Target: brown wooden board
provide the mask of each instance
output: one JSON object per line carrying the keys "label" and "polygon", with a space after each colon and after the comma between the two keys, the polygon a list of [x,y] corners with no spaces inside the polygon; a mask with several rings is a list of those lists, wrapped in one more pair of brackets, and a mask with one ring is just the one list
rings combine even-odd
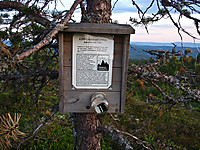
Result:
{"label": "brown wooden board", "polygon": [[64,108],[64,104],[63,89],[64,85],[63,84],[63,49],[64,51],[63,44],[63,33],[59,33],[59,109],[61,112]]}
{"label": "brown wooden board", "polygon": [[121,102],[120,100],[121,104],[120,102],[121,109],[120,112],[124,113],[125,105],[126,95],[127,83],[128,67],[129,53],[129,49],[130,35],[125,35],[123,41],[124,39],[123,44],[123,58],[122,65],[123,63],[122,72],[122,80],[121,95]]}
{"label": "brown wooden board", "polygon": [[[64,96],[65,98],[63,110],[60,111],[63,112],[86,112],[86,113],[90,112],[94,112],[90,107],[91,97],[94,92],[85,92],[75,91],[64,91]],[[120,106],[120,92],[110,92],[106,91],[108,92],[104,92],[109,103],[110,104],[108,112],[112,113],[116,113],[119,112]],[[90,109],[87,109],[88,108]]]}
{"label": "brown wooden board", "polygon": [[92,33],[96,33],[101,34],[99,33],[110,34],[135,34],[135,30],[129,25],[123,24],[105,24],[89,23],[70,23],[68,24],[67,24],[65,29],[62,31],[67,32],[77,32]]}
{"label": "brown wooden board", "polygon": [[[126,83],[128,63],[129,48],[129,44],[130,36],[129,34],[134,33],[134,31],[131,27],[127,25],[99,24],[84,24],[68,24],[66,29],[59,33],[59,77],[60,89],[59,93],[60,101],[59,108],[61,113],[68,112],[77,112],[84,113],[94,112],[90,107],[92,93],[93,94],[96,92],[102,92],[106,94],[106,97],[110,104],[108,112],[113,113],[124,112],[125,101],[126,95]],[[94,89],[75,89],[72,85],[72,41],[74,33],[103,34],[101,33],[109,34],[114,36],[114,53],[113,67],[112,86],[108,89],[100,89],[102,90]]]}

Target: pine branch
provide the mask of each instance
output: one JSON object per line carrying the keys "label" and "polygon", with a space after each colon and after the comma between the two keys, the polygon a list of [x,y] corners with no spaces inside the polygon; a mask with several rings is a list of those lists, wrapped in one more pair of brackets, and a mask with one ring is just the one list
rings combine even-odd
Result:
{"label": "pine branch", "polygon": [[9,113],[5,115],[2,115],[2,117],[0,117],[1,122],[0,127],[0,147],[3,148],[7,148],[12,146],[10,141],[11,139],[15,141],[16,141],[20,138],[18,137],[25,137],[25,133],[22,132],[18,130],[19,124],[19,120],[21,116],[21,115],[15,113],[14,118],[13,120],[10,114],[11,113]]}
{"label": "pine branch", "polygon": [[46,26],[50,24],[50,21],[47,19],[43,17],[39,14],[35,13],[34,11],[27,7],[28,6],[23,4],[19,1],[0,1],[0,10],[4,10],[5,9],[9,10],[10,9],[14,9],[19,11],[28,16],[33,20],[38,23],[39,23],[44,26],[46,27]]}

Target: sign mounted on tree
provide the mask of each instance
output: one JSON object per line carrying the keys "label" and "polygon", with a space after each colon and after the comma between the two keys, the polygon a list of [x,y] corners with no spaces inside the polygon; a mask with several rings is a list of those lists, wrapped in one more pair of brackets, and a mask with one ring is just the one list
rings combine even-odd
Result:
{"label": "sign mounted on tree", "polygon": [[74,34],[73,37],[73,42],[72,73],[72,85],[77,89],[107,89],[111,86],[112,80],[112,65],[113,59],[114,45],[114,41],[113,36],[107,35],[95,35],[85,34],[81,33],[83,34]]}
{"label": "sign mounted on tree", "polygon": [[89,113],[93,112],[100,113],[107,112],[111,113],[124,112],[126,89],[128,62],[130,34],[134,34],[134,29],[128,25],[106,24],[81,23],[77,24],[71,23],[73,24],[67,24],[67,27],[61,32],[59,32],[59,74],[60,90],[59,92],[60,102],[59,106],[60,112],[70,112]]}

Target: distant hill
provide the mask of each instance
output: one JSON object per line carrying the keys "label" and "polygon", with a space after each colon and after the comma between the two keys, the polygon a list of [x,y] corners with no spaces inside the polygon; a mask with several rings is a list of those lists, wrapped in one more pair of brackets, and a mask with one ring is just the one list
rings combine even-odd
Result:
{"label": "distant hill", "polygon": [[[142,50],[162,50],[169,51],[171,52],[173,48],[174,47],[172,43],[163,43],[147,42],[131,42],[131,45],[137,50],[130,50],[129,54],[129,58],[132,59],[142,59],[142,57],[146,59],[149,59],[150,55],[150,54],[147,53]],[[196,56],[199,52],[197,50],[197,48],[196,48],[194,43],[183,43],[183,49],[182,47],[180,42],[176,42],[177,48],[176,46],[177,51],[181,51],[184,50],[183,51],[187,48],[188,48],[192,49],[194,53],[190,54],[189,55],[193,57],[197,57]],[[197,43],[196,45],[196,47],[197,45],[200,50],[200,43]]]}
{"label": "distant hill", "polygon": [[[154,46],[172,46],[173,47],[172,43],[163,43],[149,42],[131,42],[131,44],[138,45]],[[183,45],[185,47],[195,47],[195,44],[193,43],[184,42]],[[181,42],[176,42],[173,44],[175,44],[179,47],[181,47],[181,45],[182,47]],[[200,43],[196,43],[196,46],[200,47]]]}
{"label": "distant hill", "polygon": [[[142,57],[149,60],[150,54],[147,53],[142,50],[164,50],[169,51],[171,52],[173,48],[174,47],[172,43],[164,43],[148,42],[131,42],[131,45],[137,50],[130,50],[129,53],[129,58],[132,59],[138,59],[138,60],[142,59]],[[195,58],[198,53],[197,49],[196,48],[194,43],[184,43],[183,45],[183,49],[189,48],[193,50],[194,53],[192,54],[189,55]],[[175,43],[177,46],[176,50],[182,50],[181,42],[175,42]],[[2,41],[8,46],[10,46],[10,42],[8,41]],[[200,50],[200,43],[197,43],[196,45]]]}

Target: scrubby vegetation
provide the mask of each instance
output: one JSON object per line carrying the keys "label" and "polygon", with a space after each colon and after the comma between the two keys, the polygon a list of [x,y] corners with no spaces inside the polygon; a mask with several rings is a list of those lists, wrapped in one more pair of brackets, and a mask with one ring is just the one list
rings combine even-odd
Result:
{"label": "scrubby vegetation", "polygon": [[[117,119],[115,121],[108,115],[105,122],[111,122],[117,128],[121,130],[126,131],[138,137],[143,140],[148,141],[152,145],[154,149],[200,149],[200,134],[199,130],[200,126],[200,105],[198,101],[194,99],[191,99],[182,103],[174,104],[169,102],[165,102],[165,98],[159,90],[141,78],[129,76],[128,85],[126,108],[125,114],[117,114],[113,116]],[[177,76],[188,73],[188,78],[191,71],[197,75],[196,80],[192,83],[191,87],[199,89],[200,78],[199,77],[199,60],[195,68],[195,59],[191,57],[186,56],[179,59],[176,57],[174,57],[167,62],[161,64],[158,68],[162,73],[173,76]],[[184,97],[184,92],[176,87],[165,83],[164,84],[162,80],[157,82],[164,92],[170,94],[170,96],[179,97]],[[138,61],[132,60],[132,63],[137,64],[153,63],[155,60],[142,61]],[[142,147],[138,145],[137,140],[133,139],[132,140],[133,147],[136,149],[142,149]],[[186,62],[183,69],[182,61]],[[132,138],[128,137],[130,141]]]}
{"label": "scrubby vegetation", "polygon": [[[199,102],[189,97],[187,102],[185,101],[178,103],[171,103],[166,101],[162,93],[153,85],[129,71],[129,74],[127,90],[126,109],[124,114],[107,114],[101,118],[103,124],[129,133],[137,137],[143,141],[147,141],[152,148],[157,149],[200,149],[200,134],[199,130],[200,126],[200,106]],[[17,137],[20,139],[15,140],[10,137],[9,141],[13,145],[8,148],[33,149],[73,149],[74,145],[73,132],[73,118],[72,114],[59,114],[57,109],[58,99],[58,93],[59,89],[57,76],[40,75],[31,76],[27,75],[13,80],[1,81],[0,105],[1,117],[3,114],[10,113],[12,117],[16,113],[20,113],[21,117],[19,121],[19,130],[27,135],[24,137]],[[199,61],[191,57],[186,56],[179,59],[177,57],[173,57],[168,61],[161,63],[157,69],[161,72],[169,76],[178,76],[186,73],[188,77],[191,77],[191,71],[195,77],[190,87],[194,89],[199,89],[199,82],[200,68]],[[185,96],[185,93],[180,89],[169,84],[167,84],[161,81],[157,81],[157,84],[162,88],[163,92],[167,93],[172,97],[176,98]],[[112,141],[108,134],[104,134],[102,142],[102,149],[124,149],[124,147]],[[134,64],[143,65],[158,62],[154,59],[146,61],[130,60],[130,67]],[[142,149],[143,147],[138,141],[128,136],[124,135],[131,142],[131,146],[135,149]],[[39,59],[41,64],[45,65],[44,52],[41,52],[36,55],[44,59]],[[51,70],[57,70],[56,59],[52,61],[53,66]],[[0,136],[1,142],[5,140],[3,134],[5,133],[0,129],[1,137]],[[7,146],[6,142],[0,146],[6,148]],[[184,66],[181,64],[184,60]],[[55,113],[53,117],[51,113]],[[41,128],[37,129],[42,124]],[[31,56],[29,60],[31,63]],[[34,130],[37,132],[33,134]]]}
{"label": "scrubby vegetation", "polygon": [[[103,9],[99,11],[95,10],[91,13],[86,12],[84,4],[81,0],[76,0],[69,12],[68,10],[60,11],[56,10],[57,5],[57,1],[24,0],[26,1],[0,1],[0,7],[1,11],[0,16],[1,29],[0,34],[0,149],[23,149],[28,150],[32,149],[37,150],[42,149],[46,150],[55,149],[61,150],[66,149],[70,150],[74,149],[73,125],[73,114],[58,114],[59,93],[58,64],[58,37],[56,33],[64,28],[66,24],[70,19],[74,21],[71,16],[79,3],[83,14],[82,19],[89,22],[96,21],[104,24],[102,12],[107,14],[107,24],[110,20],[111,8],[107,12]],[[175,149],[200,150],[200,74],[200,55],[194,58],[187,55],[193,51],[190,49],[183,49],[178,52],[174,43],[174,48],[169,51],[150,50],[145,52],[155,56],[147,60],[130,60],[127,90],[125,114],[109,114],[99,117],[101,121],[102,125],[109,127],[113,131],[121,133],[117,138],[128,141],[129,148],[138,149]],[[170,18],[182,39],[181,33],[183,32],[194,39],[198,39],[200,37],[195,37],[183,28],[180,20],[184,16],[191,19],[198,34],[199,34],[199,19],[191,14],[195,13],[199,14],[199,1],[167,1],[169,0],[156,1],[152,0],[150,5],[143,9],[135,2],[132,3],[138,12],[140,20],[133,18],[129,18],[132,23],[138,25],[143,24],[146,30],[148,25],[163,18]],[[104,132],[102,140],[102,150],[125,149],[125,145],[113,140],[110,135],[111,131],[108,133]],[[158,9],[153,13],[151,17],[146,16],[155,3]],[[108,8],[102,2],[111,4],[112,1],[100,1],[93,4]],[[180,14],[179,20],[174,20],[171,13],[175,12]],[[55,4],[55,10],[49,11],[50,4]],[[99,8],[92,5],[95,8]]]}

